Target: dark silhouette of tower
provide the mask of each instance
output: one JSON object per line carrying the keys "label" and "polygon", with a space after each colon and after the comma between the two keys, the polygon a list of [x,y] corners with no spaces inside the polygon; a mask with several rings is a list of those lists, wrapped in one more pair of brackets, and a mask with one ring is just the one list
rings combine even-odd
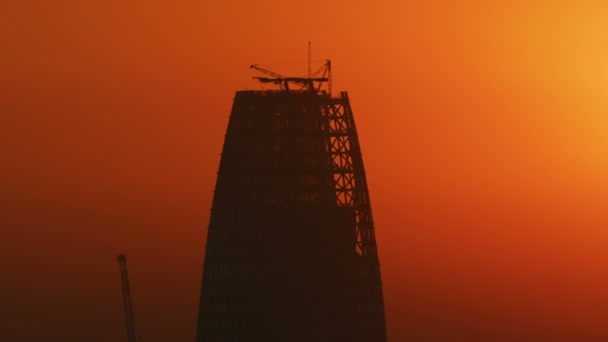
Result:
{"label": "dark silhouette of tower", "polygon": [[209,225],[199,310],[197,342],[226,341],[355,341],[386,342],[383,296],[372,214],[359,142],[347,93],[343,92],[337,97],[331,97],[331,64],[327,60],[320,78],[310,74],[305,78],[285,77],[256,66],[252,67],[273,77],[258,77],[259,82],[279,84],[280,90],[236,92],[222,152]]}

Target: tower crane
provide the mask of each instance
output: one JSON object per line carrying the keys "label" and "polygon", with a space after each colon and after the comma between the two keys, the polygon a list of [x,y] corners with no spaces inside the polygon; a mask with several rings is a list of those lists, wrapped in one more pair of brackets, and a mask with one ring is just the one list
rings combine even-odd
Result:
{"label": "tower crane", "polygon": [[127,270],[126,259],[126,254],[121,254],[117,256],[117,258],[119,264],[121,276],[123,303],[125,318],[127,333],[127,342],[134,342],[141,341],[141,336],[137,333],[136,328],[131,297]]}
{"label": "tower crane", "polygon": [[[328,59],[319,70],[312,74],[309,74],[309,77],[287,77],[277,73],[261,67],[256,64],[251,65],[250,68],[272,77],[252,77],[262,83],[272,83],[278,85],[281,90],[289,91],[289,82],[293,83],[301,87],[300,90],[304,90],[317,93],[320,89],[323,83],[327,81],[328,87],[328,92],[331,96],[331,63]],[[317,77],[322,71],[323,73],[321,77]],[[318,82],[318,86],[315,88],[315,82]]]}

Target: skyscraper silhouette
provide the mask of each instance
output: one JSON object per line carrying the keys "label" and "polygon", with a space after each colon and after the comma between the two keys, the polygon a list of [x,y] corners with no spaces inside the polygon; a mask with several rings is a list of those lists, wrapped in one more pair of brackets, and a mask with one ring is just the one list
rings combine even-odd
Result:
{"label": "skyscraper silhouette", "polygon": [[[372,214],[361,153],[354,120],[347,93],[343,91],[337,98],[320,89],[323,84],[330,84],[330,78],[289,78],[267,71],[273,78],[258,77],[261,82],[278,84],[282,89],[262,91],[236,91],[221,158],[210,218],[199,310],[197,342],[226,341],[360,341],[379,342],[386,341],[383,296]],[[324,74],[331,71],[328,60]]]}

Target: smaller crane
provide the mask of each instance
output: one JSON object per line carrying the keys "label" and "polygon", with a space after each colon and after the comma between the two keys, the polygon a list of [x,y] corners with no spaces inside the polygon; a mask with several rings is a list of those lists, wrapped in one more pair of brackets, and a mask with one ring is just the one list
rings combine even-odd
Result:
{"label": "smaller crane", "polygon": [[126,254],[121,254],[117,256],[117,258],[119,264],[121,276],[123,303],[126,324],[127,334],[127,342],[134,342],[141,341],[141,337],[139,333],[137,333],[130,291],[130,287],[128,277],[126,261]]}

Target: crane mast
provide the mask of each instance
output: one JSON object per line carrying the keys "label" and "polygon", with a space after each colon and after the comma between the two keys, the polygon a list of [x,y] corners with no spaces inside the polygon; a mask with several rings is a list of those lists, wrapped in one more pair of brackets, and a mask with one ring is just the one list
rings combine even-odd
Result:
{"label": "crane mast", "polygon": [[126,255],[122,254],[116,256],[119,264],[121,276],[123,303],[127,333],[127,342],[135,342],[142,339],[136,333],[136,329],[132,303],[130,291],[130,287],[128,277],[126,261]]}

